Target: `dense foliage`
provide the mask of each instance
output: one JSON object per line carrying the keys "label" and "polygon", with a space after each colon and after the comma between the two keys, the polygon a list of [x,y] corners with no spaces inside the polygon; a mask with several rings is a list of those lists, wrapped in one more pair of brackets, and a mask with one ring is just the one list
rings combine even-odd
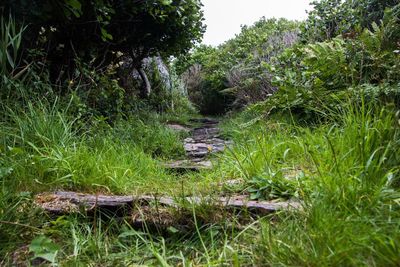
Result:
{"label": "dense foliage", "polygon": [[[273,110],[277,111],[290,110],[306,119],[315,119],[327,109],[337,108],[339,100],[351,98],[358,102],[361,92],[368,88],[368,99],[385,99],[398,103],[399,99],[398,85],[400,77],[400,67],[399,63],[400,49],[400,8],[396,1],[321,1],[312,3],[314,7],[305,23],[296,23],[283,20],[261,20],[250,27],[243,27],[242,32],[233,39],[228,41],[217,48],[200,46],[178,66],[188,70],[183,76],[193,100],[206,112],[212,110],[216,102],[221,102],[230,107],[242,107],[268,99],[262,104],[257,104],[256,108],[262,107],[268,113]],[[228,101],[223,101],[221,96],[229,96]],[[206,103],[213,98],[214,103]],[[375,92],[371,96],[371,90]],[[365,14],[366,9],[369,13]]]}
{"label": "dense foliage", "polygon": [[276,69],[274,83],[279,89],[275,95],[261,105],[269,111],[291,110],[295,114],[307,119],[317,118],[320,111],[323,115],[325,111],[338,108],[339,102],[349,98],[356,102],[361,102],[361,98],[371,101],[380,100],[394,102],[398,107],[400,96],[399,86],[400,74],[400,56],[398,39],[400,39],[400,5],[387,10],[379,24],[372,21],[369,28],[353,29],[355,35],[347,38],[340,36],[322,42],[298,45],[286,51],[277,57],[272,67]]}
{"label": "dense foliage", "polygon": [[2,6],[5,15],[9,10],[19,21],[23,21],[29,28],[24,36],[26,41],[25,48],[37,48],[39,44],[47,49],[51,59],[56,53],[60,55],[58,59],[73,59],[75,53],[82,58],[94,59],[101,61],[111,53],[119,51],[135,57],[135,64],[139,63],[143,58],[160,53],[168,55],[177,55],[188,50],[195,42],[200,40],[203,31],[201,7],[199,1],[122,1],[105,1],[101,0],[89,1],[70,0],[58,1],[6,1]]}
{"label": "dense foliage", "polygon": [[372,28],[373,23],[379,24],[384,16],[385,10],[392,8],[399,3],[397,0],[366,0],[352,1],[348,0],[344,1],[340,0],[323,0],[312,2],[313,8],[306,21],[302,32],[302,36],[306,42],[324,41],[335,37],[339,35],[354,37],[357,29]]}
{"label": "dense foliage", "polygon": [[183,79],[187,85],[189,95],[204,113],[220,113],[233,106],[240,107],[265,99],[268,94],[276,90],[270,83],[270,74],[263,63],[267,62],[286,48],[292,45],[297,41],[299,23],[281,19],[267,19],[263,18],[251,26],[243,26],[240,34],[216,48],[202,45],[196,48],[192,54],[180,58],[177,63],[177,68],[183,75]]}
{"label": "dense foliage", "polygon": [[[22,50],[19,60],[23,60],[20,67],[23,68],[31,62],[35,62],[31,69],[38,65],[39,72],[47,71],[50,82],[58,86],[58,90],[63,94],[71,94],[71,83],[78,83],[82,86],[89,84],[93,88],[102,87],[103,74],[110,78],[110,64],[114,64],[114,68],[121,68],[120,62],[125,61],[124,67],[130,72],[136,68],[143,81],[141,95],[149,98],[151,91],[151,81],[149,81],[143,66],[143,59],[152,56],[163,56],[166,60],[170,56],[177,56],[187,51],[201,38],[203,31],[201,4],[198,0],[183,1],[179,0],[171,1],[105,1],[101,0],[87,1],[74,0],[52,1],[31,1],[19,0],[2,2],[0,8],[4,17],[10,13],[15,19],[15,27],[19,28],[26,27],[21,44]],[[123,88],[128,90],[127,95],[132,92],[132,88]],[[107,85],[108,89],[114,85]],[[90,90],[85,87],[84,92]]]}

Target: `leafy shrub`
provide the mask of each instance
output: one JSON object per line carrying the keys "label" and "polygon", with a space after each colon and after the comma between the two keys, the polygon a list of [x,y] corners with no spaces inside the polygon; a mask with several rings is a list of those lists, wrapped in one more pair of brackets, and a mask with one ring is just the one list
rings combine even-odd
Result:
{"label": "leafy shrub", "polygon": [[[397,102],[398,97],[397,92],[398,80],[400,79],[399,56],[395,49],[397,48],[396,39],[399,33],[399,6],[390,10],[386,10],[382,25],[372,24],[372,30],[365,29],[354,39],[345,39],[341,37],[334,38],[327,41],[295,46],[285,51],[273,61],[270,68],[273,70],[274,84],[279,90],[263,104],[260,104],[253,108],[267,112],[275,111],[289,111],[307,120],[330,116],[330,111],[340,109],[341,100],[352,99],[358,103],[366,97],[372,101],[377,99]],[[356,94],[353,92],[363,88],[362,84],[366,84],[366,88],[374,88],[374,97],[363,96],[364,89]],[[390,93],[392,100],[383,95]]]}
{"label": "leafy shrub", "polygon": [[362,101],[369,103],[383,104],[392,103],[396,105],[394,106],[400,107],[400,84],[389,85],[387,84],[374,85],[370,84],[363,84],[359,86],[354,88],[349,88],[348,93],[350,95],[350,99],[355,103],[362,105]]}
{"label": "leafy shrub", "polygon": [[192,54],[181,58],[176,62],[177,68],[183,75],[189,95],[197,104],[202,112],[215,113],[221,113],[233,107],[240,108],[251,103],[265,99],[268,95],[276,90],[271,84],[271,76],[264,66],[265,63],[288,47],[294,44],[297,40],[298,23],[282,19],[278,20],[262,18],[252,26],[243,26],[241,33],[234,38],[215,48],[203,45],[196,48]]}
{"label": "leafy shrub", "polygon": [[355,77],[359,83],[396,83],[400,78],[400,45],[398,41],[400,37],[400,4],[392,9],[386,11],[381,24],[372,23],[371,28],[373,29],[366,29],[359,34],[358,38],[348,41],[348,53],[351,58],[350,67],[356,70]]}
{"label": "leafy shrub", "polygon": [[321,0],[321,1],[312,1],[313,8],[311,12],[309,12],[308,17],[302,28],[302,33],[301,35],[304,42],[320,42],[334,38],[340,35],[352,38],[356,35],[359,29],[372,29],[372,24],[380,24],[380,23],[384,16],[385,10],[389,10],[398,5],[398,0],[361,0],[357,1],[347,0],[343,1],[339,0]]}
{"label": "leafy shrub", "polygon": [[248,182],[249,186],[247,190],[250,194],[250,198],[254,200],[258,200],[262,199],[266,200],[277,199],[290,199],[299,196],[298,192],[300,189],[298,188],[299,184],[298,182],[289,180],[278,173],[273,173],[271,171],[267,177],[255,177]]}
{"label": "leafy shrub", "polygon": [[146,1],[135,2],[129,1],[105,1],[101,0],[87,1],[77,0],[47,1],[33,1],[20,0],[16,1],[3,1],[0,8],[6,12],[10,12],[17,18],[18,22],[24,22],[28,24],[29,30],[24,37],[23,48],[37,48],[41,45],[48,53],[48,62],[51,66],[53,82],[61,76],[65,79],[72,75],[77,66],[73,62],[73,57],[80,57],[85,63],[93,62],[95,66],[101,68],[106,66],[119,56],[116,52],[120,51],[132,57],[134,68],[140,68],[144,58],[161,53],[175,56],[187,51],[196,42],[201,38],[203,31],[201,4],[197,0],[183,1],[167,1],[159,0],[150,2]]}

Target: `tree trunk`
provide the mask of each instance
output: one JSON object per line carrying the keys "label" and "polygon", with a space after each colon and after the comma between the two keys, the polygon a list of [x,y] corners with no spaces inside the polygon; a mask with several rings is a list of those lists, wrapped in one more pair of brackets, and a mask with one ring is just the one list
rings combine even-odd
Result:
{"label": "tree trunk", "polygon": [[143,68],[141,67],[139,67],[138,70],[138,72],[141,78],[143,83],[142,88],[142,93],[141,91],[142,97],[147,98],[150,96],[151,90],[151,85],[149,80]]}

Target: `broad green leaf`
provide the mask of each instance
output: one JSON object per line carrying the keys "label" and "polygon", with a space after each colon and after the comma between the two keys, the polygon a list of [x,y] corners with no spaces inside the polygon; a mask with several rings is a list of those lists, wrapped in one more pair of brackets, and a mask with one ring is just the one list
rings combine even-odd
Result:
{"label": "broad green leaf", "polygon": [[7,58],[9,63],[12,68],[15,68],[14,60],[12,58],[9,52],[7,50],[6,52]]}
{"label": "broad green leaf", "polygon": [[175,234],[179,232],[179,230],[172,226],[171,226],[167,228],[168,232],[173,233],[171,234]]}
{"label": "broad green leaf", "polygon": [[81,4],[78,0],[66,0],[66,3],[70,10],[75,16],[76,17],[80,17],[82,15]]}
{"label": "broad green leaf", "polygon": [[77,0],[66,0],[67,5],[68,5],[73,8],[77,10],[81,11],[81,3]]}
{"label": "broad green leaf", "polygon": [[172,4],[172,0],[163,0],[161,1],[162,5],[163,5],[167,6]]}
{"label": "broad green leaf", "polygon": [[41,258],[46,260],[50,262],[51,263],[55,263],[57,254],[60,248],[57,244],[53,243],[53,241],[47,237],[43,235],[41,235],[32,240],[32,241],[29,247],[29,251],[34,253],[34,259],[37,258]]}
{"label": "broad green leaf", "polygon": [[101,37],[103,41],[112,40],[113,40],[113,36],[107,32],[104,28],[101,28],[101,32],[102,36]]}
{"label": "broad green leaf", "polygon": [[9,167],[2,167],[4,168],[0,168],[0,178],[4,177],[12,173],[13,172],[13,168]]}

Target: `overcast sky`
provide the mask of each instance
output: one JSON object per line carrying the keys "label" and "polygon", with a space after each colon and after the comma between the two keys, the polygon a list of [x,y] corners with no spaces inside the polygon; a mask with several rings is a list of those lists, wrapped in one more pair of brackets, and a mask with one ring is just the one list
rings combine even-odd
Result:
{"label": "overcast sky", "polygon": [[202,0],[204,13],[205,13],[205,22],[207,25],[207,30],[203,39],[203,43],[210,45],[218,45],[231,38],[241,31],[240,25],[250,25],[262,17],[271,18],[273,17],[278,18],[282,17],[294,20],[301,20],[306,18],[306,12],[304,11],[310,9],[309,3],[313,0]]}

